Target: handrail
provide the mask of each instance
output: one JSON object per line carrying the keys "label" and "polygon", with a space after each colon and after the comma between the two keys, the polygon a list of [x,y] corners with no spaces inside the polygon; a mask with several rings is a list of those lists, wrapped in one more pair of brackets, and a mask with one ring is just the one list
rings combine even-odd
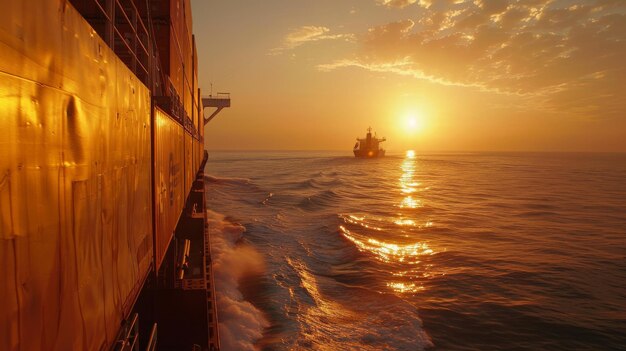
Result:
{"label": "handrail", "polygon": [[[105,33],[105,39],[113,51],[119,56],[122,54],[128,54],[131,61],[127,63],[133,72],[137,75],[140,73],[146,75],[146,84],[152,81],[150,68],[152,52],[150,41],[151,36],[144,22],[134,1],[129,1],[123,2],[119,0],[109,0],[114,15],[110,15],[105,8],[105,4],[98,0],[92,0],[100,14],[107,24],[112,30],[112,37],[108,40]],[[127,25],[130,30],[129,34],[133,36],[131,44],[124,36],[115,20],[119,18],[120,24]],[[118,40],[123,46],[116,48]],[[141,57],[139,55],[145,56],[145,58]]]}
{"label": "handrail", "polygon": [[126,21],[131,27],[135,33],[137,32],[135,27],[130,19],[126,13],[125,9],[124,8],[119,1],[120,0],[115,0],[116,5],[122,10],[122,14],[126,19]]}
{"label": "handrail", "polygon": [[215,95],[208,95],[202,96],[202,98],[217,99],[230,99],[230,93],[225,93],[219,92]]}
{"label": "handrail", "polygon": [[[119,0],[115,0],[116,3],[120,10],[121,10],[122,14],[126,20],[126,23],[130,26],[134,33],[138,43],[140,44],[146,54],[148,54],[148,50],[143,43],[139,36],[138,28],[137,28],[135,23],[129,17]],[[133,2],[130,2],[131,5],[137,18],[137,22],[141,23],[143,28],[143,22],[141,18],[142,17],[138,15],[138,11],[136,7]],[[145,35],[147,32],[144,27]]]}
{"label": "handrail", "polygon": [[114,347],[114,350],[118,351],[131,350],[135,350],[138,342],[138,314],[134,313],[131,318],[132,319],[124,324],[121,329]]}
{"label": "handrail", "polygon": [[[148,34],[148,30],[145,26],[142,19],[141,20],[141,16],[138,16],[138,23],[142,26],[145,33]],[[137,15],[138,13],[139,15],[139,11],[134,1],[130,1],[130,5],[134,8],[133,9]]]}
{"label": "handrail", "polygon": [[154,323],[152,328],[148,342],[146,346],[146,351],[152,351],[156,350],[157,342],[157,323]]}
{"label": "handrail", "polygon": [[149,72],[147,68],[141,63],[134,51],[127,42],[126,40],[116,27],[114,25],[114,30],[115,32],[124,44],[124,45],[128,51],[132,56],[135,62],[138,63],[144,73],[145,71],[146,75]]}
{"label": "handrail", "polygon": [[110,17],[106,12],[106,11],[102,6],[98,0],[94,0],[94,1],[100,10],[100,12],[104,15],[105,19],[109,22],[111,22],[111,18]]}

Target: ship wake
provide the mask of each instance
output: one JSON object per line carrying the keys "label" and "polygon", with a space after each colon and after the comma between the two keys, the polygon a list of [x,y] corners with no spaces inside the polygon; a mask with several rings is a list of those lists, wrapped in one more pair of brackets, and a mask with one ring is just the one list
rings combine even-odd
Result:
{"label": "ship wake", "polygon": [[240,289],[240,282],[243,278],[260,275],[264,270],[264,261],[260,253],[250,246],[242,243],[242,237],[246,227],[229,221],[222,215],[209,210],[206,214],[210,232],[212,260],[217,302],[221,349],[225,351],[234,350],[255,350],[255,342],[261,338],[264,330],[269,324],[261,311],[245,299]]}

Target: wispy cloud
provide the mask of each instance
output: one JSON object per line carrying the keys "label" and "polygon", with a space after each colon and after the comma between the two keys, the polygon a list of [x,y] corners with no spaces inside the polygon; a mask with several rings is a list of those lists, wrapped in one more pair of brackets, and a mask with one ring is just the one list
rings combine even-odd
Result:
{"label": "wispy cloud", "polygon": [[403,8],[407,6],[411,5],[417,2],[417,0],[379,0],[379,3],[386,6],[390,7]]}
{"label": "wispy cloud", "polygon": [[286,35],[281,46],[271,50],[271,54],[279,54],[287,50],[293,49],[307,43],[324,40],[354,40],[354,34],[337,34],[331,33],[331,31],[328,27],[320,26],[303,26],[292,31]]}
{"label": "wispy cloud", "polygon": [[478,83],[465,83],[458,81],[451,81],[444,78],[426,74],[424,71],[415,69],[412,61],[408,56],[407,58],[392,62],[383,62],[379,63],[365,62],[353,59],[344,59],[329,63],[316,66],[320,71],[329,72],[341,68],[354,67],[368,70],[373,72],[388,73],[392,73],[400,75],[428,81],[434,83],[447,86],[451,86],[475,88],[484,91],[507,95],[517,95],[521,96],[528,95],[532,95],[529,93],[523,94],[505,91]]}

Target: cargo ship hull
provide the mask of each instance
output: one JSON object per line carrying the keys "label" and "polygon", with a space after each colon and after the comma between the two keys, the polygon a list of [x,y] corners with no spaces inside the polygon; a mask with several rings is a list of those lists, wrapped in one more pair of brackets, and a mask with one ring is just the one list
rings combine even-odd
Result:
{"label": "cargo ship hull", "polygon": [[[0,144],[0,269],[3,279],[0,290],[0,350],[78,350],[108,349],[142,340],[146,346],[156,344],[156,324],[160,321],[169,328],[159,328],[160,349],[190,349],[195,345],[206,351],[219,349],[209,243],[205,229],[203,168],[207,158],[204,148],[202,104],[197,83],[197,57],[190,30],[190,1],[167,1],[167,23],[177,33],[178,39],[168,38],[168,44],[180,45],[178,70],[170,67],[167,75],[158,60],[160,43],[155,34],[153,10],[130,3],[123,9],[116,0],[37,0],[4,2],[0,18],[0,129],[4,132]],[[194,331],[165,323],[177,319],[186,309],[171,310],[185,295],[204,296],[191,310],[203,311]],[[195,260],[186,264],[189,273],[176,274],[181,244],[192,243],[187,255]]]}
{"label": "cargo ship hull", "polygon": [[360,158],[371,158],[384,157],[385,155],[385,150],[378,149],[370,150],[364,149],[360,149],[358,150],[354,150],[353,152],[355,157]]}

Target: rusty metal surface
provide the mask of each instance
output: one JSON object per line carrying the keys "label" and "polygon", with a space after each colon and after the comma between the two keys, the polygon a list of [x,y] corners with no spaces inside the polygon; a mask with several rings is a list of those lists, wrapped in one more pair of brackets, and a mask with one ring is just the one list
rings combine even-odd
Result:
{"label": "rusty metal surface", "polygon": [[152,247],[150,169],[150,93],[113,53],[67,2],[60,0],[30,0],[26,1],[3,1],[0,15],[0,201],[0,350],[90,350],[107,348],[113,341],[123,318],[127,317],[150,266]]}
{"label": "rusty metal surface", "polygon": [[155,210],[156,216],[155,241],[155,255],[157,270],[160,266],[174,232],[177,223],[183,208],[186,197],[185,189],[184,142],[184,132],[182,126],[159,108],[155,108],[154,114],[155,126],[154,153],[155,161]]}
{"label": "rusty metal surface", "polygon": [[199,141],[197,147],[196,145],[198,154],[196,159],[197,165],[202,166],[201,164],[204,156],[204,123],[203,106],[201,96],[201,90],[199,87],[197,90],[197,98],[198,118],[196,127],[199,133]]}
{"label": "rusty metal surface", "polygon": [[200,148],[202,147],[199,141],[195,139],[192,139],[193,143],[193,156],[192,154],[193,162],[193,168],[191,169],[196,169],[194,170],[198,171],[200,167],[200,163],[201,159],[199,158],[200,154]]}
{"label": "rusty metal surface", "polygon": [[193,139],[191,135],[185,132],[184,139],[184,147],[185,151],[184,155],[185,159],[185,186],[184,184],[185,200],[187,197],[187,195],[191,189],[193,181],[197,172],[197,168],[194,168],[193,163],[193,149],[192,151],[193,143]]}

